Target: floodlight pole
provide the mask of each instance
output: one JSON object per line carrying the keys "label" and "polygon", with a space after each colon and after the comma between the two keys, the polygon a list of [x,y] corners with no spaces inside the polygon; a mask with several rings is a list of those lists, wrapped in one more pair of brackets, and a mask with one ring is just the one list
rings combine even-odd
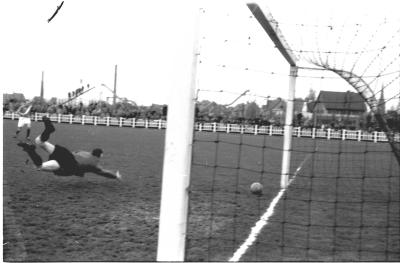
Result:
{"label": "floodlight pole", "polygon": [[295,86],[298,68],[296,64],[297,58],[291,51],[291,50],[279,28],[278,23],[274,23],[275,20],[270,12],[264,8],[264,12],[257,3],[248,3],[247,5],[250,10],[273,42],[277,48],[290,65],[289,95],[286,105],[286,111],[283,150],[281,176],[281,188],[287,188],[289,184],[290,164],[292,145],[293,116],[294,110]]}
{"label": "floodlight pole", "polygon": [[40,96],[41,100],[45,99],[44,98],[44,71],[42,71],[41,87]]}
{"label": "floodlight pole", "polygon": [[198,51],[198,26],[199,13],[195,19],[195,29],[192,36],[194,44],[191,57],[186,61],[185,70],[186,74],[182,74],[183,81],[176,85],[172,93],[168,106],[167,126],[165,142],[162,182],[158,243],[157,256],[157,261],[185,261],[185,247],[188,212],[190,174],[194,126],[196,75],[199,54]]}
{"label": "floodlight pole", "polygon": [[117,65],[115,65],[114,79],[114,83],[113,98],[113,105],[117,104],[116,103],[117,91]]}

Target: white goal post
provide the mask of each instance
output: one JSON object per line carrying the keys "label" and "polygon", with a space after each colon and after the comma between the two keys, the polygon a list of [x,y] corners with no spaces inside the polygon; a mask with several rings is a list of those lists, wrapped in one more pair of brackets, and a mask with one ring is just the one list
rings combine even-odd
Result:
{"label": "white goal post", "polygon": [[193,6],[195,14],[194,21],[194,29],[191,36],[193,44],[193,48],[191,56],[187,56],[188,60],[184,61],[186,69],[179,82],[171,92],[172,94],[168,106],[167,125],[165,143],[162,182],[159,227],[157,255],[157,261],[184,261],[185,253],[185,245],[189,195],[188,191],[190,180],[190,173],[192,154],[192,148],[194,127],[195,103],[196,75],[198,60],[199,45],[198,41],[199,19],[199,14],[200,10],[197,1],[192,1]]}
{"label": "white goal post", "polygon": [[[161,197],[157,257],[157,261],[185,261],[185,246],[188,211],[190,174],[194,126],[194,116],[196,81],[196,73],[198,61],[198,37],[200,8],[196,5],[197,13],[195,20],[195,29],[192,36],[194,45],[191,57],[191,67],[186,75],[182,75],[185,80],[185,85],[176,85],[176,90],[172,91],[174,95],[168,105],[167,128],[166,132],[164,156]],[[270,23],[272,17],[268,12],[264,13],[257,4],[249,3],[247,5],[271,39],[290,65],[290,73],[289,96],[287,103],[283,150],[281,188],[286,188],[289,182],[292,128],[295,82],[297,74],[296,58],[291,52],[277,26]]]}
{"label": "white goal post", "polygon": [[292,145],[293,116],[294,110],[295,88],[297,74],[298,68],[296,64],[297,60],[296,56],[290,52],[290,48],[287,43],[280,30],[277,23],[270,23],[275,21],[272,15],[265,7],[262,10],[259,5],[255,3],[248,3],[247,5],[250,10],[273,42],[277,48],[289,64],[290,65],[289,82],[289,91],[286,108],[286,112],[284,130],[283,157],[282,155],[281,184],[281,188],[285,188],[288,186],[290,170],[290,165]]}

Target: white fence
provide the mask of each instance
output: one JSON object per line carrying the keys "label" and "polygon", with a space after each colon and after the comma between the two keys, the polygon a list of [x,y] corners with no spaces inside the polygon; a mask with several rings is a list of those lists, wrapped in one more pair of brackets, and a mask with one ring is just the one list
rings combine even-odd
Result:
{"label": "white fence", "polygon": [[[35,121],[41,120],[42,116],[48,116],[53,122],[86,125],[96,125],[140,128],[165,129],[168,123],[164,120],[155,120],[145,119],[106,117],[86,116],[62,115],[60,114],[36,113],[30,117]],[[293,130],[293,136],[300,137],[329,139],[363,141],[384,142],[388,141],[384,132],[372,132],[372,133],[360,130],[346,130],[318,129],[314,128],[310,129],[306,129],[299,127],[295,127]],[[216,123],[195,123],[195,130],[206,132],[218,132],[261,135],[278,136],[283,136],[284,131],[282,127],[234,124]],[[18,118],[14,113],[6,112],[3,117],[5,119],[11,119],[13,120]],[[395,140],[400,142],[400,134],[395,134]]]}

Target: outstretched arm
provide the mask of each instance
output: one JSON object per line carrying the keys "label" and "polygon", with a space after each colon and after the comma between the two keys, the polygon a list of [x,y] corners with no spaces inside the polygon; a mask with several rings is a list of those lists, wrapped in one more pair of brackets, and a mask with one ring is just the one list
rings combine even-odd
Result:
{"label": "outstretched arm", "polygon": [[23,106],[22,105],[18,107],[20,108],[16,109],[18,110],[14,112],[17,114],[20,114],[20,112]]}
{"label": "outstretched arm", "polygon": [[97,167],[90,171],[96,174],[107,178],[116,179],[120,179],[121,177],[118,170],[115,173],[109,170],[104,169],[101,167]]}
{"label": "outstretched arm", "polygon": [[32,107],[32,105],[29,105],[29,106],[24,113],[21,113],[21,115],[26,116],[29,114]]}

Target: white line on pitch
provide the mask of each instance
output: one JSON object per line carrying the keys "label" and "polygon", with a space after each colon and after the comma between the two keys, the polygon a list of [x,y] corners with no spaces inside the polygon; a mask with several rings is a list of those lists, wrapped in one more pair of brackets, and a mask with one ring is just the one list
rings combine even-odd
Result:
{"label": "white line on pitch", "polygon": [[304,164],[311,156],[309,153],[296,170],[293,176],[289,181],[287,187],[281,189],[276,197],[274,198],[266,211],[252,229],[247,239],[236,251],[232,257],[229,261],[234,262],[239,261],[241,257],[245,254],[247,250],[254,242],[264,226],[267,225],[269,218],[274,214],[274,210],[280,199],[293,181],[302,168]]}

